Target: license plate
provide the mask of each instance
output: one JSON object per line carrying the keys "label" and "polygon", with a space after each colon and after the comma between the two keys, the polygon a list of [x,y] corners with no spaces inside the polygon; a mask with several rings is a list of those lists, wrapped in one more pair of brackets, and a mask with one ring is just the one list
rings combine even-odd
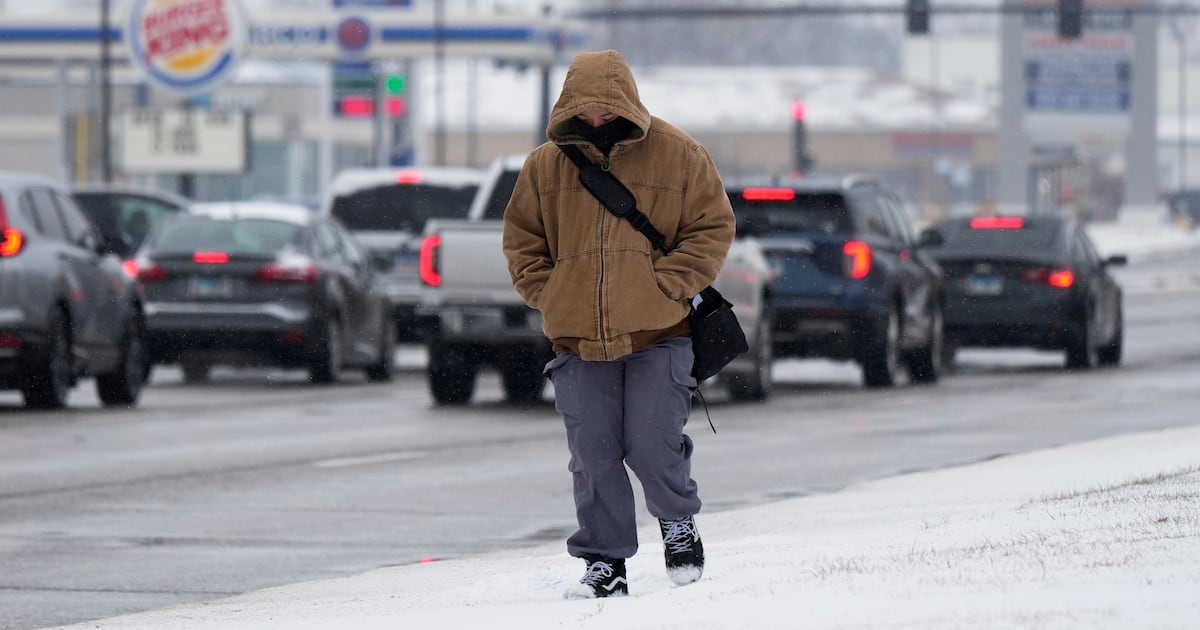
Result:
{"label": "license plate", "polygon": [[1001,294],[1003,287],[1003,280],[999,276],[989,275],[974,275],[965,279],[964,284],[964,292],[971,295],[992,296]]}
{"label": "license plate", "polygon": [[226,298],[232,296],[232,280],[227,277],[221,277],[201,276],[192,278],[189,287],[189,296],[196,298]]}

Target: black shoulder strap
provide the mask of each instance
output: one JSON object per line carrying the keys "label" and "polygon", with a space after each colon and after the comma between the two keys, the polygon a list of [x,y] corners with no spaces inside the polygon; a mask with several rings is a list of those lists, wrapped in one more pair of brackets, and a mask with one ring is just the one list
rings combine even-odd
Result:
{"label": "black shoulder strap", "polygon": [[664,253],[670,253],[665,238],[652,224],[646,215],[636,208],[636,200],[632,193],[614,176],[607,170],[590,161],[578,146],[571,144],[558,144],[559,149],[580,169],[579,178],[584,187],[594,196],[614,215],[627,220],[650,241],[653,246]]}

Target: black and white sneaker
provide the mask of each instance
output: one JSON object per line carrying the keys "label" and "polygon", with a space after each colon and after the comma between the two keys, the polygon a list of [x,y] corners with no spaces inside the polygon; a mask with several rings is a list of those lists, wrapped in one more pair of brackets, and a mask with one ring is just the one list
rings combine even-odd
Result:
{"label": "black and white sneaker", "polygon": [[582,558],[588,566],[586,572],[580,580],[579,584],[570,586],[564,594],[564,599],[589,599],[628,595],[625,560],[589,555]]}
{"label": "black and white sneaker", "polygon": [[664,546],[665,563],[668,576],[677,585],[685,585],[698,581],[703,573],[704,563],[704,555],[703,546],[693,516],[677,520],[659,520]]}

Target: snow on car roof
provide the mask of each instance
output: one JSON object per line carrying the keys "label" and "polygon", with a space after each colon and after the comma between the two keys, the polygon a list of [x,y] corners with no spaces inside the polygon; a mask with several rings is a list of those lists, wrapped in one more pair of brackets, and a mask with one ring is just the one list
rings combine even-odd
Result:
{"label": "snow on car roof", "polygon": [[225,202],[208,202],[195,204],[191,207],[193,214],[201,214],[215,218],[225,219],[236,218],[253,218],[277,220],[301,224],[307,224],[313,215],[312,211],[302,205],[290,203],[271,201],[229,201]]}
{"label": "snow on car roof", "polygon": [[332,195],[338,196],[390,184],[419,184],[452,187],[464,187],[477,186],[483,181],[484,173],[482,169],[459,167],[402,167],[390,168],[349,169],[339,172],[335,177],[331,187]]}

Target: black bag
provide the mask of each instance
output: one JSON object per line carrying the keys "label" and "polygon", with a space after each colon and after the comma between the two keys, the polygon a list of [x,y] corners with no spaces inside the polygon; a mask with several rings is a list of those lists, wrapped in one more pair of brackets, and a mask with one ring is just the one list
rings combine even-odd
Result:
{"label": "black bag", "polygon": [[[731,304],[711,285],[701,291],[697,300],[693,300],[689,319],[695,359],[692,374],[698,383],[715,375],[739,355],[749,350],[748,343]],[[650,240],[654,247],[665,253],[670,253],[664,237],[649,221],[645,214],[636,209],[636,202],[632,193],[608,171],[591,162],[576,145],[557,145],[580,168],[580,183],[614,215],[627,220]]]}
{"label": "black bag", "polygon": [[731,305],[714,287],[710,286],[701,291],[698,304],[694,304],[690,316],[694,356],[693,375],[698,383],[716,374],[739,355],[749,350],[748,343]]}

